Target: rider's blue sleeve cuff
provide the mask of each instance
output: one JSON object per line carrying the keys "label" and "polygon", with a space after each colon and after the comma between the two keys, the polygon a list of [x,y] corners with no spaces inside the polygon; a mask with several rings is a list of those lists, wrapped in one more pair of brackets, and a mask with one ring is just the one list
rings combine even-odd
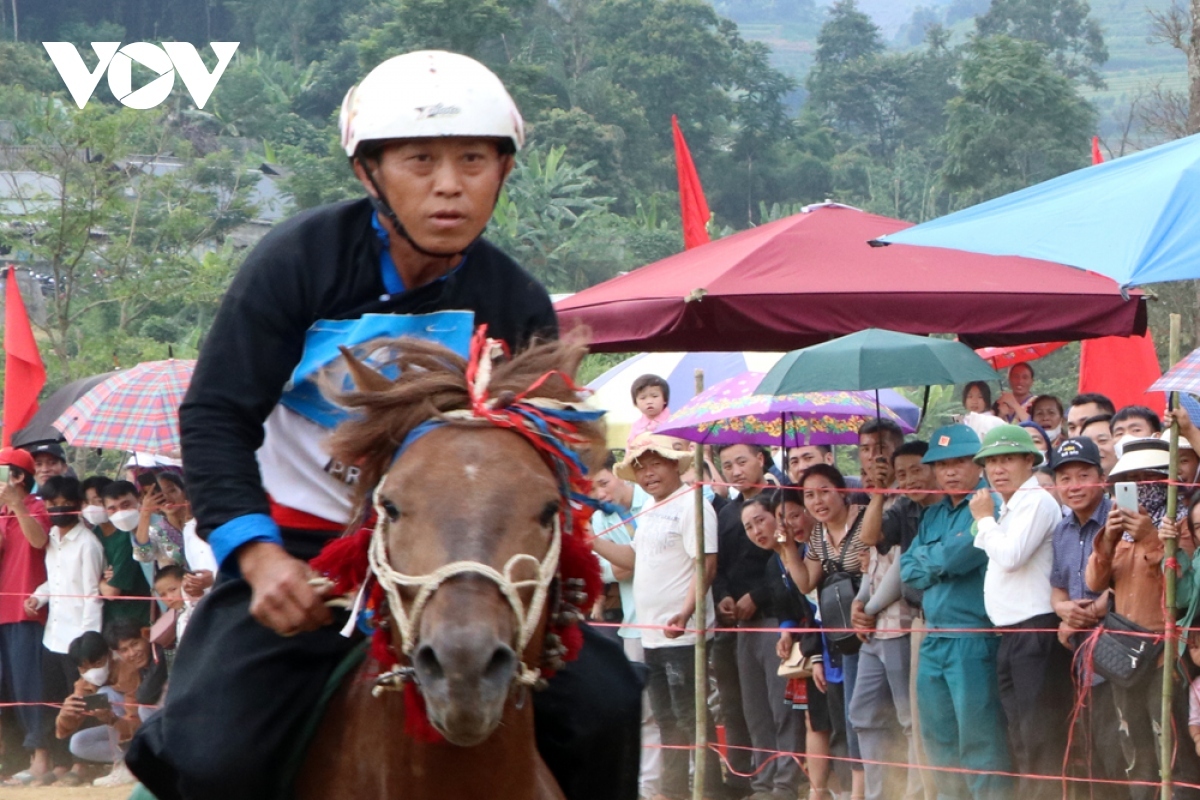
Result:
{"label": "rider's blue sleeve cuff", "polygon": [[222,569],[226,568],[226,561],[240,546],[253,542],[269,542],[282,545],[283,543],[279,527],[271,517],[265,514],[248,514],[234,519],[214,529],[210,534],[208,540],[217,563]]}
{"label": "rider's blue sleeve cuff", "polygon": [[779,627],[784,629],[793,628],[797,627],[795,621],[784,620],[779,623]]}

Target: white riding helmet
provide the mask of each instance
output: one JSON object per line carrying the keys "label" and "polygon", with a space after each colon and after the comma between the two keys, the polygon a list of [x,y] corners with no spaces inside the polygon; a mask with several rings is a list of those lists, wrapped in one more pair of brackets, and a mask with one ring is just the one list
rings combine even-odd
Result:
{"label": "white riding helmet", "polygon": [[396,56],[378,65],[358,84],[350,89],[344,98],[339,121],[342,148],[353,159],[362,143],[381,140],[448,137],[508,138],[518,151],[524,143],[524,124],[516,105],[498,77],[480,62],[463,55],[444,51],[426,50]]}

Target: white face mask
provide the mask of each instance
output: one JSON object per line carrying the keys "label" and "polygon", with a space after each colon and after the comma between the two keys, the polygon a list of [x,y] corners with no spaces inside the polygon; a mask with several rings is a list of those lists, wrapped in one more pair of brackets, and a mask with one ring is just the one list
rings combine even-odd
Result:
{"label": "white face mask", "polygon": [[1062,429],[1061,425],[1057,428],[1045,428],[1046,433],[1052,442],[1059,437],[1062,433]]}
{"label": "white face mask", "polygon": [[82,678],[92,685],[99,687],[106,685],[109,677],[110,669],[110,665],[106,662],[103,666],[90,669],[82,673]]}
{"label": "white face mask", "polygon": [[117,528],[122,531],[131,532],[137,528],[140,516],[140,512],[135,509],[129,509],[116,512],[109,517],[109,521]]}
{"label": "white face mask", "polygon": [[82,509],[81,514],[86,521],[93,526],[97,526],[109,521],[108,514],[102,506],[94,505],[87,505]]}

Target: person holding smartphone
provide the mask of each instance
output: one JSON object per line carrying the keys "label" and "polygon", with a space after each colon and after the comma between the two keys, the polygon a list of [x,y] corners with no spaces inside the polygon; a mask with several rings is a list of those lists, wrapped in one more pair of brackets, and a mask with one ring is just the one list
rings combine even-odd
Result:
{"label": "person holding smartphone", "polygon": [[[119,529],[131,533],[134,559],[143,564],[160,567],[171,564],[184,565],[182,537],[177,541],[162,528],[160,512],[165,501],[156,481],[152,488],[147,487],[143,493],[136,484],[126,481],[115,481],[104,488],[101,493],[110,522]],[[149,569],[148,582],[153,581],[153,569]]]}
{"label": "person holding smartphone", "polygon": [[[1162,608],[1164,544],[1159,534],[1160,526],[1174,532],[1174,525],[1167,527],[1165,516],[1170,444],[1158,438],[1128,439],[1118,441],[1119,459],[1108,477],[1112,483],[1136,483],[1137,510],[1122,506],[1126,492],[1117,493],[1103,529],[1096,535],[1086,571],[1086,584],[1094,593],[1112,589],[1113,611],[1149,632],[1162,633],[1166,627]],[[1127,773],[1130,780],[1156,782],[1159,772],[1159,748],[1155,732],[1159,721],[1164,672],[1178,682],[1175,691],[1176,730],[1187,730],[1187,689],[1175,670],[1158,668],[1147,671],[1135,686],[1113,686],[1113,699],[1133,753],[1132,759],[1127,758]],[[1200,783],[1200,760],[1192,748],[1180,747],[1176,751],[1175,779],[1182,783]],[[1137,786],[1132,795],[1135,800],[1157,796]],[[1186,508],[1180,508],[1180,517],[1186,513]]]}
{"label": "person holding smartphone", "polygon": [[58,739],[69,739],[70,752],[76,761],[71,771],[80,776],[84,762],[114,765],[111,774],[96,781],[98,786],[115,786],[133,783],[135,779],[124,765],[124,747],[140,725],[138,694],[145,671],[151,666],[150,647],[140,627],[128,620],[117,620],[108,626],[104,635],[89,631],[70,643],[68,654],[80,673],[71,695],[65,699],[55,722],[55,733]]}
{"label": "person holding smartphone", "polygon": [[[33,457],[23,450],[6,448],[0,451],[0,472],[7,473],[0,482],[0,583],[6,593],[0,596],[0,673],[7,677],[10,687],[0,695],[0,702],[35,703],[43,701],[41,684],[43,621],[27,618],[22,601],[46,580],[45,549],[51,524],[49,514],[42,499],[33,494],[35,465]],[[24,733],[23,746],[31,755],[30,767],[14,776],[16,783],[23,784],[44,777],[51,770],[41,708],[31,705],[18,705],[15,710],[18,722]]]}

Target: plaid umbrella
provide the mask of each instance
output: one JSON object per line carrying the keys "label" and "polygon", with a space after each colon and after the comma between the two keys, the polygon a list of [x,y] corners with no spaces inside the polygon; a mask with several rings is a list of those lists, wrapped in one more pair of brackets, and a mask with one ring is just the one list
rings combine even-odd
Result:
{"label": "plaid umbrella", "polygon": [[717,384],[696,397],[672,415],[668,423],[659,433],[705,444],[744,444],[793,446],[847,444],[858,443],[858,428],[879,414],[898,424],[905,433],[913,433],[913,427],[886,405],[879,406],[873,392],[818,392],[777,396],[754,393],[765,376],[759,372],[747,372]]}
{"label": "plaid umbrella", "polygon": [[1165,374],[1151,385],[1147,391],[1180,392],[1195,394],[1200,394],[1200,348],[1191,353],[1175,365]]}
{"label": "plaid umbrella", "polygon": [[145,362],[105,380],[85,394],[52,423],[71,445],[152,453],[174,453],[180,450],[178,412],[195,366],[195,360],[172,360]]}

